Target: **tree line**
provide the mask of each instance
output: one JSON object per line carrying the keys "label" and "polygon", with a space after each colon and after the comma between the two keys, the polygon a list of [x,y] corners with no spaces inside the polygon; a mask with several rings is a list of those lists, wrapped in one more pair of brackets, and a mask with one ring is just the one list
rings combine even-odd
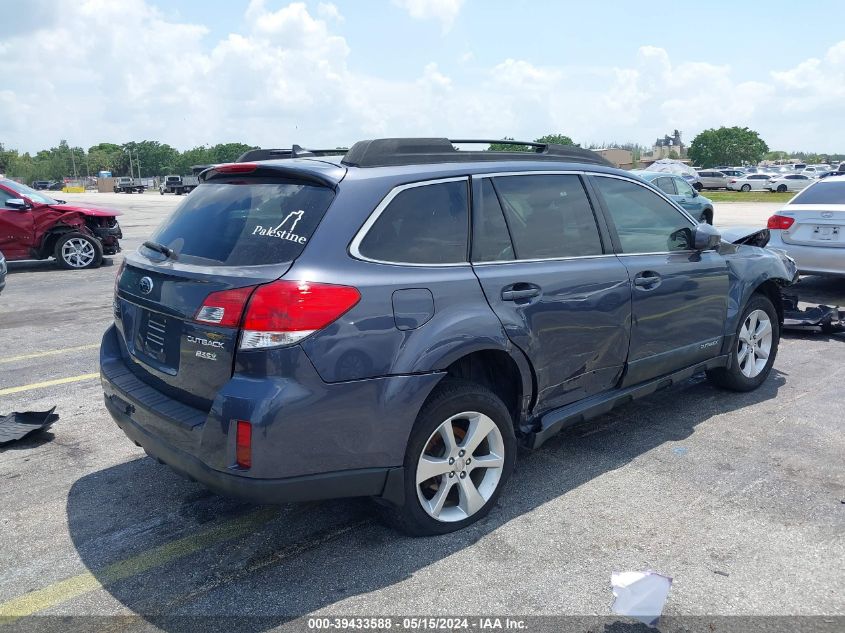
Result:
{"label": "tree line", "polygon": [[[34,180],[59,180],[66,177],[96,176],[100,170],[110,171],[115,176],[139,176],[146,177],[163,176],[169,174],[189,174],[192,166],[234,161],[239,155],[256,147],[242,143],[229,143],[197,147],[181,152],[167,144],[156,141],[134,141],[122,144],[100,143],[89,148],[73,147],[63,140],[55,147],[39,151],[33,155],[6,148],[0,142],[0,172],[28,183]],[[784,160],[796,158],[808,163],[836,162],[845,160],[845,154],[822,154],[806,152],[771,151],[757,132],[746,127],[722,127],[717,129],[704,130],[693,139],[688,148],[688,156],[695,165],[705,167],[724,165],[756,164],[762,160]],[[576,145],[570,137],[558,132],[537,138],[534,142]],[[531,147],[503,143],[490,144],[489,151],[531,151]],[[647,149],[634,143],[611,144],[602,145],[632,150],[635,163]],[[501,141],[513,141],[511,137],[504,137]]]}
{"label": "tree line", "polygon": [[200,146],[181,152],[167,144],[156,141],[134,141],[122,144],[100,143],[87,149],[71,146],[63,139],[56,147],[39,151],[32,155],[27,152],[21,153],[14,149],[6,149],[0,142],[0,172],[28,183],[37,180],[59,180],[66,177],[77,177],[96,176],[99,171],[110,171],[115,176],[137,176],[146,177],[163,176],[169,174],[190,174],[192,166],[234,161],[239,155],[256,147],[242,143],[226,143],[209,146]]}

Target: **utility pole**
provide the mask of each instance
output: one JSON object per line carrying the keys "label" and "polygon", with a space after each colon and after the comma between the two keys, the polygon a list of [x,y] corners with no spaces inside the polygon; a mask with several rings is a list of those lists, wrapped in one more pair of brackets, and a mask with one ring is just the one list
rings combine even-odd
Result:
{"label": "utility pole", "polygon": [[136,161],[138,173],[138,177],[140,181],[141,178],[141,171],[140,156],[138,151],[136,147]]}
{"label": "utility pole", "polygon": [[132,160],[131,149],[127,150],[129,156],[130,168],[130,177],[134,177],[134,173]]}

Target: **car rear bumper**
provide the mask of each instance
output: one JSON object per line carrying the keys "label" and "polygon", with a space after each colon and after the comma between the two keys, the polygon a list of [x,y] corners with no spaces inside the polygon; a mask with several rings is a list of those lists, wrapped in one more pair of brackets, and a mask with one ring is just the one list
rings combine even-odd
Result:
{"label": "car rear bumper", "polygon": [[[342,383],[324,383],[298,347],[278,349],[279,358],[266,358],[268,367],[287,367],[299,362],[300,370],[287,377],[234,374],[229,382],[221,388],[209,411],[193,408],[141,380],[121,344],[115,327],[111,327],[104,335],[100,355],[101,377],[107,410],[126,435],[150,455],[218,493],[261,503],[273,503],[343,497],[372,496],[394,499],[396,486],[389,483],[401,474],[407,440],[420,407],[443,374],[386,377]],[[248,420],[252,425],[252,468],[244,471],[235,465],[235,429],[237,420]]]}
{"label": "car rear bumper", "polygon": [[202,484],[219,494],[260,503],[282,503],[335,498],[366,496],[383,496],[391,468],[387,467],[349,470],[275,479],[253,479],[242,476],[235,470],[229,473],[214,470],[194,456],[170,445],[135,422],[127,411],[127,403],[118,397],[106,395],[105,400],[107,409],[127,437],[145,450],[147,454],[186,477]]}
{"label": "car rear bumper", "polygon": [[845,276],[845,248],[808,246],[787,244],[781,240],[781,230],[771,230],[770,242],[767,246],[783,250],[795,260],[800,274],[812,274]]}

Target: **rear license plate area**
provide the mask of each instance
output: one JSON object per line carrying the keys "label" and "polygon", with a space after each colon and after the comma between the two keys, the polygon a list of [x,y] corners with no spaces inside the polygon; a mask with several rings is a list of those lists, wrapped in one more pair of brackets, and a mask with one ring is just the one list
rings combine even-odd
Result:
{"label": "rear license plate area", "polygon": [[831,241],[835,241],[839,240],[840,234],[840,226],[818,225],[813,227],[813,238],[816,240]]}
{"label": "rear license plate area", "polygon": [[135,352],[155,362],[152,364],[162,369],[174,369],[178,366],[179,350],[179,325],[178,321],[155,312],[143,310],[139,321],[135,342]]}

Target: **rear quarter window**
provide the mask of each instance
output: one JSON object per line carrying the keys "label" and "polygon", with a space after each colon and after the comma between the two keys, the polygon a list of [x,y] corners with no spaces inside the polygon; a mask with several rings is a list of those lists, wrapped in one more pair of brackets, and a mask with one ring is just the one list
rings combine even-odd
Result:
{"label": "rear quarter window", "polygon": [[151,237],[152,241],[160,243],[172,249],[179,260],[188,263],[231,266],[262,265],[291,262],[303,251],[334,197],[334,191],[327,188],[294,182],[243,182],[237,183],[205,183],[196,188]]}
{"label": "rear quarter window", "polygon": [[463,263],[467,261],[468,219],[468,206],[467,179],[426,183],[399,190],[379,214],[357,245],[353,243],[352,253],[367,259],[390,263],[433,264]]}

